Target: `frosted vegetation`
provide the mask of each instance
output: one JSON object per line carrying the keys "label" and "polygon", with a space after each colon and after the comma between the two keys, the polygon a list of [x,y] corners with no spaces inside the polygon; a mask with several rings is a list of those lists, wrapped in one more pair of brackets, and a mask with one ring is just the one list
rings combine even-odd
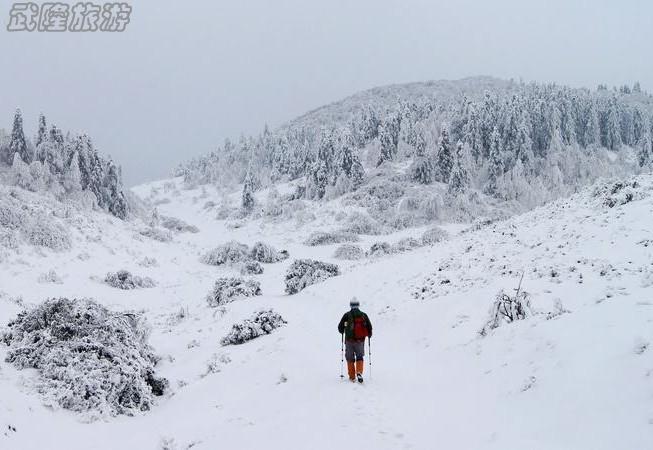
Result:
{"label": "frosted vegetation", "polygon": [[155,281],[148,277],[143,277],[135,275],[126,270],[121,270],[114,273],[107,273],[104,280],[106,284],[112,287],[124,290],[128,290],[144,288],[152,288],[156,285]]}
{"label": "frosted vegetation", "polygon": [[285,279],[285,292],[292,295],[297,293],[309,286],[323,281],[329,278],[340,274],[340,270],[337,265],[309,259],[302,259],[300,260],[295,260],[290,266],[287,271]]}
{"label": "frosted vegetation", "polygon": [[244,271],[252,271],[253,274],[260,269],[252,262],[267,263],[276,263],[287,259],[289,256],[288,252],[283,250],[279,251],[273,247],[262,242],[256,242],[251,249],[248,245],[234,241],[230,241],[213,249],[206,253],[200,258],[201,262],[211,265],[219,266],[227,264],[242,264]]}
{"label": "frosted vegetation", "polygon": [[209,306],[214,307],[221,306],[239,299],[262,295],[262,293],[259,282],[252,280],[245,280],[241,278],[229,277],[224,277],[217,280],[207,298]]}
{"label": "frosted vegetation", "polygon": [[[611,89],[601,85],[595,90],[570,88],[553,84],[528,84],[485,78],[474,78],[453,82],[418,83],[373,89],[316,110],[274,131],[265,128],[259,136],[243,137],[236,144],[228,140],[215,152],[182,165],[175,171],[191,186],[208,183],[228,188],[242,186],[241,214],[257,216],[262,211],[280,215],[301,199],[332,199],[341,197],[344,205],[366,209],[373,223],[351,222],[346,230],[356,233],[376,234],[385,227],[399,229],[445,220],[461,221],[482,215],[499,216],[525,210],[570,193],[602,176],[620,176],[639,172],[652,163],[653,99],[637,85]],[[299,187],[291,194],[269,198],[266,207],[257,208],[256,192],[272,184],[295,179]]]}
{"label": "frosted vegetation", "polygon": [[222,346],[231,345],[235,345],[242,344],[248,341],[264,335],[269,334],[275,329],[281,327],[287,323],[282,316],[272,310],[262,310],[253,314],[251,318],[247,319],[240,323],[234,324],[231,331],[221,341]]}
{"label": "frosted vegetation", "polygon": [[98,413],[103,415],[132,414],[136,412],[149,410],[154,404],[154,397],[163,395],[167,387],[167,381],[156,376],[154,368],[157,359],[147,342],[149,329],[138,314],[129,312],[121,313],[111,311],[92,300],[59,298],[48,300],[35,308],[18,314],[17,318],[9,323],[7,332],[2,335],[2,341],[10,348],[5,359],[19,369],[31,368],[38,370],[40,377],[39,390],[49,404],[78,412],[88,412],[92,416]]}
{"label": "frosted vegetation", "polygon": [[0,171],[6,183],[37,193],[47,193],[59,200],[72,201],[106,210],[118,218],[125,219],[131,210],[127,197],[123,191],[120,168],[110,159],[102,158],[87,134],[70,135],[53,125],[48,128],[44,115],[39,115],[37,135],[32,139],[24,135],[22,114],[18,109],[15,114],[11,133],[8,137],[0,133]]}

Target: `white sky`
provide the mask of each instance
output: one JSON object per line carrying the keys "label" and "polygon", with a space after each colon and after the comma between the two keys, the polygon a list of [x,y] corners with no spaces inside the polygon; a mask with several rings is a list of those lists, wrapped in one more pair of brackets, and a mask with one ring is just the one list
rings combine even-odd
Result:
{"label": "white sky", "polygon": [[88,132],[102,152],[112,155],[122,166],[126,185],[163,177],[179,162],[210,151],[226,138],[259,132],[266,122],[274,127],[306,111],[364,89],[385,84],[484,75],[594,87],[601,82],[611,85],[641,81],[643,89],[653,90],[653,2],[644,0],[608,1],[555,0],[530,2],[525,0],[438,1],[432,0],[201,0],[127,0],[133,7],[132,20],[125,33],[10,33],[6,31],[11,1],[0,0],[2,24],[0,31],[0,127],[10,128],[15,107],[23,109],[27,133],[34,134],[39,111],[63,129]]}

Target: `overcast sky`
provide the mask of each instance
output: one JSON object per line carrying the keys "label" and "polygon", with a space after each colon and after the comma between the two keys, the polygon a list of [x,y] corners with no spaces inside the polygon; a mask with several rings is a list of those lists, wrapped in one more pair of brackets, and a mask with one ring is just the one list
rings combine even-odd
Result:
{"label": "overcast sky", "polygon": [[529,2],[525,0],[437,1],[433,0],[155,0],[127,0],[133,7],[132,20],[124,33],[10,33],[6,31],[11,1],[0,0],[3,27],[0,31],[0,127],[10,129],[14,108],[22,108],[27,133],[34,134],[39,111],[64,130],[89,132],[101,152],[109,154],[122,165],[126,185],[163,177],[179,162],[210,151],[226,138],[259,132],[266,123],[274,127],[306,111],[364,89],[385,84],[485,75],[593,87],[601,81],[610,85],[640,81],[644,89],[653,91],[653,2],[648,0],[612,1],[597,0],[585,1],[561,0]]}

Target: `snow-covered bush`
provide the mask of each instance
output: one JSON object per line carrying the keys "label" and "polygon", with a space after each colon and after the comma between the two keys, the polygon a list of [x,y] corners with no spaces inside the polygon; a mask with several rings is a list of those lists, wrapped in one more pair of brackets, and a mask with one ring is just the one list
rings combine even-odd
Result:
{"label": "snow-covered bush", "polygon": [[307,239],[303,244],[310,246],[319,246],[324,245],[337,244],[349,242],[357,242],[359,239],[358,235],[352,233],[346,232],[313,232]]}
{"label": "snow-covered bush", "polygon": [[361,247],[357,245],[353,244],[343,244],[336,249],[334,253],[334,258],[338,259],[347,260],[357,260],[361,259],[365,257],[365,253]]}
{"label": "snow-covered bush", "polygon": [[377,242],[371,245],[369,252],[367,252],[367,256],[374,257],[382,256],[387,255],[392,253],[392,247],[389,243],[385,242]]}
{"label": "snow-covered bush", "polygon": [[378,235],[383,233],[383,228],[378,222],[367,214],[357,211],[355,211],[348,216],[345,224],[342,229],[343,232],[347,233],[371,235]]}
{"label": "snow-covered bush", "polygon": [[448,239],[449,235],[446,231],[436,226],[435,226],[428,229],[423,233],[421,237],[421,241],[422,245],[428,246],[429,245],[433,245],[442,241]]}
{"label": "snow-covered bush", "polygon": [[269,245],[262,242],[256,242],[252,248],[250,252],[251,258],[258,262],[265,263],[275,263],[286,259],[290,256],[286,250],[278,251],[273,247]]}
{"label": "snow-covered bush", "polygon": [[158,262],[155,258],[146,256],[137,261],[137,264],[142,267],[156,267],[158,266]]}
{"label": "snow-covered bush", "polygon": [[147,342],[149,331],[141,316],[135,313],[114,313],[91,299],[49,299],[32,310],[23,312],[8,324],[8,330],[2,337],[2,341],[9,347],[6,360],[19,369],[32,368],[38,370],[40,375],[39,390],[51,404],[77,412],[91,411],[111,415],[124,414],[131,415],[136,412],[149,410],[154,402],[154,396],[162,396],[168,385],[167,380],[156,377],[154,369],[157,359]]}
{"label": "snow-covered bush", "polygon": [[264,270],[262,266],[259,262],[255,261],[245,261],[240,267],[240,273],[243,275],[258,275],[263,274]]}
{"label": "snow-covered bush", "polygon": [[391,246],[391,253],[397,253],[409,251],[418,248],[422,246],[422,241],[411,237],[407,237],[400,240]]}
{"label": "snow-covered bush", "polygon": [[0,246],[9,249],[17,249],[19,245],[19,240],[17,232],[13,230],[9,229],[0,229]]}
{"label": "snow-covered bush", "polygon": [[164,230],[159,228],[153,227],[149,227],[139,231],[139,234],[159,242],[168,242],[172,241],[172,233],[168,230]]}
{"label": "snow-covered bush", "polygon": [[230,241],[221,245],[210,251],[201,257],[201,262],[210,265],[222,265],[228,263],[236,263],[250,260],[249,249],[247,245],[234,241]]}
{"label": "snow-covered bush", "polygon": [[125,290],[130,290],[140,288],[151,288],[157,285],[150,277],[142,277],[131,274],[128,270],[121,270],[114,273],[107,273],[104,280],[106,284],[112,287]]}
{"label": "snow-covered bush", "polygon": [[600,199],[602,204],[610,208],[628,203],[638,199],[642,198],[642,192],[637,188],[641,187],[637,181],[630,181],[628,182],[618,181],[616,182],[605,183],[596,187],[594,191],[594,196]]}
{"label": "snow-covered bush", "polygon": [[286,286],[285,291],[289,294],[295,294],[309,286],[323,281],[331,277],[339,275],[340,271],[337,265],[309,259],[302,259],[293,261],[286,274],[285,281]]}
{"label": "snow-covered bush", "polygon": [[71,249],[72,244],[70,234],[67,229],[55,221],[51,217],[47,217],[39,213],[26,227],[25,232],[27,240],[32,245],[44,247],[59,251]]}
{"label": "snow-covered bush", "polygon": [[46,273],[43,273],[39,275],[38,280],[39,283],[45,283],[62,284],[63,282],[62,278],[53,270],[51,270]]}
{"label": "snow-covered bush", "polygon": [[184,221],[178,218],[167,216],[160,216],[160,225],[165,228],[172,231],[181,233],[186,232],[194,233],[198,233],[199,229],[194,225],[190,225]]}
{"label": "snow-covered bush", "polygon": [[221,340],[222,346],[231,345],[239,345],[263,335],[270,334],[273,330],[282,326],[287,323],[282,316],[270,309],[271,310],[262,310],[255,313],[249,318],[238,324],[234,324],[230,333]]}
{"label": "snow-covered bush", "polygon": [[262,294],[259,282],[232,277],[224,277],[217,280],[207,297],[207,301],[211,307],[215,307],[223,305],[234,301],[240,298],[247,297],[258,296]]}
{"label": "snow-covered bush", "polygon": [[519,320],[525,319],[532,314],[530,303],[530,295],[526,292],[522,291],[516,296],[510,296],[501,290],[496,296],[491,308],[488,320],[481,330],[479,335],[486,336],[492,330],[498,328],[503,322],[510,323]]}

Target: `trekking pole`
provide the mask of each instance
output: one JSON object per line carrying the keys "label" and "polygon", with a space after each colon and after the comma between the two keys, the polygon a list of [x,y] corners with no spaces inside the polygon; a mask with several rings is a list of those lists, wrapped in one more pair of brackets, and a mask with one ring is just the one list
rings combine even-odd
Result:
{"label": "trekking pole", "polygon": [[344,367],[344,333],[341,333],[341,369],[340,378],[343,379],[344,377],[344,371],[343,373]]}
{"label": "trekking pole", "polygon": [[370,381],[372,378],[372,361],[371,342],[371,337],[368,337],[368,349],[369,355],[368,362],[369,360],[370,377]]}

